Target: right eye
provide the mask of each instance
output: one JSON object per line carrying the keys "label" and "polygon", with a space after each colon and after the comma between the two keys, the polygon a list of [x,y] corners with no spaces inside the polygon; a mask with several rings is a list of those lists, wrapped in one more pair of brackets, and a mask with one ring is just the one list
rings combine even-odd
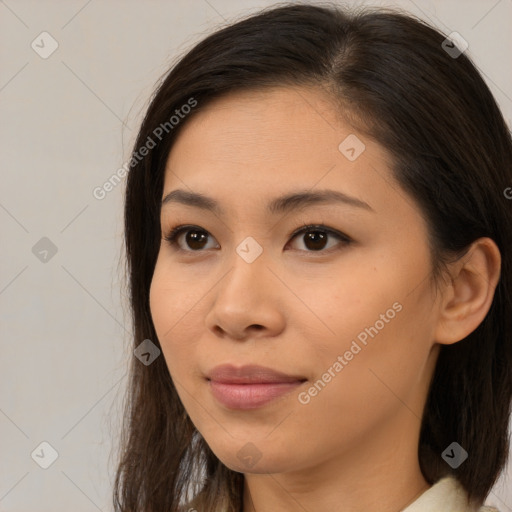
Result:
{"label": "right eye", "polygon": [[[186,225],[182,225],[172,228],[170,231],[164,238],[175,250],[183,252],[199,252],[204,249],[209,235],[209,233],[203,229],[196,226]],[[183,249],[179,242],[179,238],[185,233],[185,240],[188,246],[193,250]]]}

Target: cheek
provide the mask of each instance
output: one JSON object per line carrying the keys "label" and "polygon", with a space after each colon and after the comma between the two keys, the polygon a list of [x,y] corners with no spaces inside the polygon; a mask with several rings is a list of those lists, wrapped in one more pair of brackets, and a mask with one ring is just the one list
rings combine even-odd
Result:
{"label": "cheek", "polygon": [[162,342],[171,335],[175,336],[184,330],[183,325],[191,320],[187,317],[193,317],[195,312],[200,306],[200,300],[208,288],[203,282],[202,278],[187,270],[181,270],[180,266],[166,260],[165,254],[161,254],[157,261],[151,284],[149,297],[150,301],[150,309],[155,327]]}
{"label": "cheek", "polygon": [[429,317],[426,297],[419,292],[394,302],[384,300],[379,307],[372,310],[372,314],[363,325],[354,326],[354,335],[343,340],[343,347],[339,352],[348,363],[341,372],[342,378],[337,383],[338,392],[348,410],[356,410],[361,401],[365,401],[371,409],[383,413],[402,407],[405,403],[420,416],[419,392],[423,390],[427,376],[427,364],[432,343]]}
{"label": "cheek", "polygon": [[[369,429],[377,428],[388,418],[396,414],[415,414],[421,416],[421,404],[419,400],[419,391],[423,390],[429,345],[421,334],[414,330],[418,328],[411,301],[404,301],[403,308],[383,326],[377,322],[379,313],[387,311],[388,302],[383,300],[384,308],[375,307],[363,322],[361,314],[356,322],[338,320],[339,330],[346,329],[347,335],[342,337],[335,343],[327,344],[325,339],[322,353],[316,350],[307,357],[309,361],[314,361],[315,375],[299,399],[298,410],[304,413],[300,415],[304,432],[314,428],[327,438],[334,435],[353,441]],[[322,417],[322,426],[317,425]],[[348,331],[356,333],[353,337]]]}
{"label": "cheek", "polygon": [[376,259],[368,258],[368,260],[335,266],[328,270],[320,269],[317,276],[310,275],[307,280],[289,276],[287,281],[293,284],[293,293],[303,302],[305,306],[296,301],[296,312],[295,321],[302,323],[307,333],[304,337],[310,342],[311,348],[320,353],[327,353],[331,356],[341,354],[350,348],[351,341],[361,334],[364,342],[365,330],[379,321],[380,327],[380,315],[390,310],[388,316],[393,318],[397,313],[392,307],[400,296],[399,287],[389,279],[389,269],[373,265]]}
{"label": "cheek", "polygon": [[196,340],[200,339],[199,333],[202,323],[197,316],[200,303],[196,293],[188,287],[183,277],[167,269],[160,260],[156,266],[151,284],[149,298],[152,320],[168,367],[171,374],[179,374],[181,367],[186,366],[193,361],[194,348],[197,344]]}
{"label": "cheek", "polygon": [[[322,322],[315,320],[314,325],[322,327],[307,350],[307,360],[314,361],[315,377],[324,381],[330,380],[334,384],[327,384],[335,401],[337,396],[351,403],[367,396],[379,401],[386,395],[393,397],[386,384],[400,396],[407,396],[421,378],[433,340],[433,323],[432,299],[422,271],[421,261],[415,258],[416,268],[412,264],[407,268],[397,265],[362,264],[353,267],[351,272],[330,282],[327,292],[312,286],[307,295],[312,310],[320,312],[319,316]],[[330,379],[329,370],[337,376]]]}

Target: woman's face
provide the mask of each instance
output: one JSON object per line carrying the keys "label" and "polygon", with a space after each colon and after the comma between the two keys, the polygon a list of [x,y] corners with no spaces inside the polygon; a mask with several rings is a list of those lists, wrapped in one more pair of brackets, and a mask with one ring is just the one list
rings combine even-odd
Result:
{"label": "woman's face", "polygon": [[[181,224],[190,227],[175,238],[176,246],[163,238],[150,290],[151,314],[169,371],[187,413],[214,453],[231,469],[245,473],[279,473],[324,468],[325,472],[363,464],[379,471],[393,459],[415,466],[421,414],[439,347],[433,338],[437,319],[436,299],[429,283],[431,267],[426,224],[416,204],[391,176],[389,156],[383,148],[338,119],[332,106],[319,90],[304,88],[277,88],[263,92],[242,92],[218,99],[200,112],[184,126],[170,154],[166,170],[163,198],[178,189],[187,194],[202,194],[208,201],[185,201],[185,194],[171,196],[161,208],[162,237]],[[222,375],[210,382],[211,370],[222,364],[263,366],[292,377],[269,384],[265,372],[256,372],[250,385]],[[276,202],[279,197],[302,194],[294,199]],[[321,226],[293,234],[308,224]],[[315,195],[332,191],[323,201]],[[217,203],[215,212],[205,206]]]}

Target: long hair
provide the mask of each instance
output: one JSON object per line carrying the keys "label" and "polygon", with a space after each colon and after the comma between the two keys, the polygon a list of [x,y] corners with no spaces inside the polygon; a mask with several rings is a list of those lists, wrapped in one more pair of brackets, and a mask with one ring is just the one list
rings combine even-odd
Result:
{"label": "long hair", "polygon": [[[292,3],[276,5],[226,26],[206,37],[185,54],[161,80],[148,108],[133,149],[125,196],[125,244],[131,309],[134,328],[133,349],[147,338],[160,347],[150,313],[149,290],[161,241],[160,208],[166,162],[179,130],[212,100],[233,91],[262,89],[266,87],[316,85],[328,92],[338,112],[388,150],[394,159],[392,172],[405,191],[417,202],[427,222],[435,278],[441,277],[447,262],[462,255],[479,236],[494,239],[502,255],[501,274],[488,315],[472,333],[458,343],[441,346],[422,418],[418,455],[421,471],[430,484],[452,473],[467,491],[469,498],[483,502],[507,461],[509,442],[507,431],[512,399],[512,204],[505,191],[512,186],[512,143],[510,133],[492,94],[467,54],[455,55],[446,50],[445,35],[414,16],[396,10],[364,9],[352,12],[331,4],[314,5]],[[239,512],[242,503],[243,474],[228,469],[212,452],[185,412],[162,356],[146,367],[134,356],[130,369],[130,378],[113,500],[117,512],[178,512],[189,499],[206,511]],[[456,471],[446,464],[440,454],[455,440],[471,455]]]}

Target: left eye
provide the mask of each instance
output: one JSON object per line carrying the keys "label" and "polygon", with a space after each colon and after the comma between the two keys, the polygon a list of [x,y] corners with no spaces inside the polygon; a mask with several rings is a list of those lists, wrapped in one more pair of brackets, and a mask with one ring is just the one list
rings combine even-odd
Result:
{"label": "left eye", "polygon": [[[305,252],[329,252],[332,246],[326,248],[326,244],[329,237],[335,238],[339,241],[341,246],[349,245],[352,241],[349,237],[340,232],[334,230],[321,225],[307,225],[296,231],[290,236],[292,240],[302,235],[303,244],[306,248]],[[184,252],[200,252],[204,249],[210,235],[207,231],[196,226],[177,226],[168,233],[164,238],[174,249]],[[179,239],[184,233],[186,243],[192,250],[183,249],[179,243]]]}
{"label": "left eye", "polygon": [[[337,238],[341,243],[340,245],[348,245],[351,241],[347,236],[334,230],[319,226],[307,226],[301,229],[292,236],[292,240],[300,235],[303,235],[300,239],[307,248],[307,252],[317,252],[326,249],[325,245],[329,237]],[[332,249],[332,246],[327,248],[328,249]]]}

